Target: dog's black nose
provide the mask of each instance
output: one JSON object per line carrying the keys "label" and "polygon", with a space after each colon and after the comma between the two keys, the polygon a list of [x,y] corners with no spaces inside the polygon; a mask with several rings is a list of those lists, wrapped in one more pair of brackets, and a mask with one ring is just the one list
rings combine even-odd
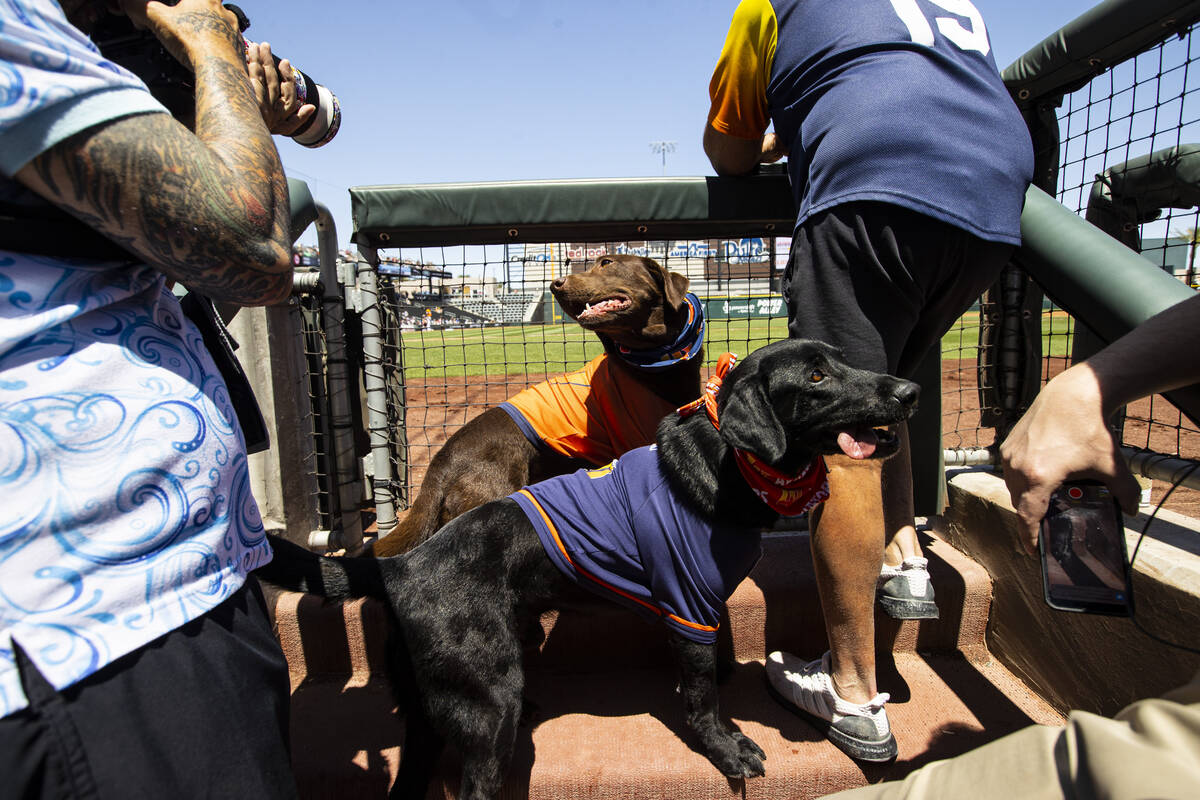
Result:
{"label": "dog's black nose", "polygon": [[912,381],[901,380],[897,382],[892,394],[894,399],[899,403],[906,406],[915,404],[919,398],[920,390],[920,386]]}

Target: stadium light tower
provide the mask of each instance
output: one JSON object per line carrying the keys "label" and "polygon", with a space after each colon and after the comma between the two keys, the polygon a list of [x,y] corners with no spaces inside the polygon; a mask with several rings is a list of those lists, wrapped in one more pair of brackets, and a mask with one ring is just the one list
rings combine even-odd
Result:
{"label": "stadium light tower", "polygon": [[673,141],[654,141],[649,145],[653,153],[660,153],[662,157],[662,165],[663,173],[665,176],[666,155],[675,151],[677,142]]}

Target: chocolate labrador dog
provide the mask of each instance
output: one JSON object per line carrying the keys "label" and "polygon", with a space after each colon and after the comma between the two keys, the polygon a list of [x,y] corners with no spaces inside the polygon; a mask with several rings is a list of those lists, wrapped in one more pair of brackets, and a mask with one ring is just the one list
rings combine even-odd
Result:
{"label": "chocolate labrador dog", "polygon": [[678,667],[688,726],[699,748],[724,775],[740,779],[764,774],[763,752],[754,742],[722,721],[718,711],[716,629],[725,601],[760,556],[760,532],[784,513],[799,513],[827,497],[823,454],[843,453],[853,458],[884,458],[897,450],[897,436],[881,428],[907,419],[915,409],[919,387],[901,379],[847,367],[832,347],[812,341],[786,340],[761,347],[722,377],[726,356],[699,401],[662,420],[655,445],[632,450],[605,467],[552,478],[466,512],[409,553],[391,558],[331,558],[274,538],[276,558],[257,574],[286,589],[313,592],[336,600],[369,595],[385,602],[394,626],[389,651],[390,670],[407,725],[405,746],[392,797],[423,798],[439,752],[447,743],[462,756],[460,798],[475,800],[498,797],[509,764],[522,707],[524,635],[539,630],[539,615],[592,593],[607,597],[664,626]]}
{"label": "chocolate labrador dog", "polygon": [[432,460],[414,503],[396,527],[370,547],[370,555],[389,556],[408,551],[465,511],[509,494],[524,485],[586,466],[599,466],[627,450],[651,443],[658,423],[664,416],[699,396],[705,316],[698,298],[687,293],[688,278],[668,271],[651,259],[628,255],[607,255],[596,259],[587,271],[556,279],[549,287],[564,311],[582,326],[598,335],[606,351],[582,369],[552,378],[515,396],[499,407],[488,409],[453,434]]}

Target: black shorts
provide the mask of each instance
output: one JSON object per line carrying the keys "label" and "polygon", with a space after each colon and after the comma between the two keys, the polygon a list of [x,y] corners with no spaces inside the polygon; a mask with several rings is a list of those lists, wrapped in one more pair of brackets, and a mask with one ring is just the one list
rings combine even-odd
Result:
{"label": "black shorts", "polygon": [[1012,245],[984,240],[954,226],[900,206],[875,202],[847,203],[812,216],[797,231],[792,243],[789,264],[783,280],[783,295],[788,307],[790,337],[822,340],[840,348],[850,365],[909,378],[929,351],[997,277],[1014,249]]}
{"label": "black shorts", "polygon": [[56,692],[18,647],[15,655],[30,706],[0,719],[0,800],[131,800],[135,798],[296,798],[287,745],[289,690],[287,666],[272,630],[258,583],[251,577],[243,588],[207,614],[117,660],[77,684]]}

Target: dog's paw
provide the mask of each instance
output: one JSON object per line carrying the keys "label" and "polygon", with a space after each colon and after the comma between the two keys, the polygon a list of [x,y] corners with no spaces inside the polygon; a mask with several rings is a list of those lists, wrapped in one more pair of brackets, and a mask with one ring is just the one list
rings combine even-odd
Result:
{"label": "dog's paw", "polygon": [[735,732],[730,734],[708,752],[708,758],[726,776],[732,778],[743,778],[760,777],[766,773],[763,762],[766,758],[765,754],[757,744],[743,734]]}
{"label": "dog's paw", "polygon": [[747,777],[759,777],[765,774],[765,768],[762,762],[766,760],[765,753],[753,740],[739,732],[734,732],[732,737],[737,741],[739,749],[739,757],[745,767],[743,774]]}

